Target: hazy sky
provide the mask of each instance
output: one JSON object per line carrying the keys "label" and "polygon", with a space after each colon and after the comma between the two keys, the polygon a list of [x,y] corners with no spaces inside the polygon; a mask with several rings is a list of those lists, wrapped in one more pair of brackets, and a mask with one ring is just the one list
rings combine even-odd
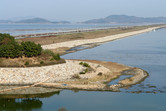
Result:
{"label": "hazy sky", "polygon": [[91,19],[96,18],[100,18],[108,16],[114,14],[121,14],[137,16],[142,17],[150,17],[165,16],[166,18],[166,0],[0,0],[0,15],[1,13],[0,19],[9,19],[17,17],[23,17],[32,16],[45,18],[51,20],[59,20],[78,21],[82,21]]}

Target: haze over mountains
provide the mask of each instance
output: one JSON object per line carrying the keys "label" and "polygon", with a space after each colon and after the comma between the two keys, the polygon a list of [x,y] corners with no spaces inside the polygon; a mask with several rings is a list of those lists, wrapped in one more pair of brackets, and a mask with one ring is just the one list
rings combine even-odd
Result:
{"label": "haze over mountains", "polygon": [[[94,19],[82,22],[78,22],[80,23],[87,24],[100,24],[104,23],[102,24],[111,23],[166,23],[166,17],[145,17],[147,18],[143,17],[130,16],[124,15],[110,15],[110,16],[103,18],[98,19]],[[30,24],[37,23],[47,23],[62,24],[69,24],[72,22],[66,21],[51,21],[46,19],[40,18],[31,18],[29,19],[24,19],[15,21],[11,20],[0,20],[0,23],[32,23]]]}
{"label": "haze over mountains", "polygon": [[98,19],[94,19],[82,22],[83,23],[89,24],[93,24],[96,23],[94,24],[103,23],[166,23],[166,17],[146,17],[148,18],[142,17],[131,16],[123,15],[111,15],[105,18]]}
{"label": "haze over mountains", "polygon": [[50,21],[46,19],[40,18],[31,18],[29,19],[25,19],[16,21],[8,20],[0,20],[0,23],[32,23],[30,24],[37,23],[49,23],[62,24],[70,24],[70,22],[68,21]]}

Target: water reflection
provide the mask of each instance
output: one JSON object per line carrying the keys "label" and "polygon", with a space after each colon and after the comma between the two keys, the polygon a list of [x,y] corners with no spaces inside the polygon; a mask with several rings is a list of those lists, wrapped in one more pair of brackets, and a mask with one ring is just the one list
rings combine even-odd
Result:
{"label": "water reflection", "polygon": [[53,96],[54,95],[59,95],[60,93],[60,91],[54,91],[56,92],[52,92],[41,94],[0,94],[0,111],[31,111],[35,109],[40,109],[42,108],[43,102],[42,103],[41,98],[48,98]]}
{"label": "water reflection", "polygon": [[43,103],[41,103],[43,102],[38,99],[40,98],[35,98],[29,99],[31,98],[23,99],[8,99],[2,98],[4,99],[0,99],[0,107],[1,105],[0,110],[3,111],[19,111],[17,110],[26,111],[32,111],[34,109],[39,109],[41,108]]}

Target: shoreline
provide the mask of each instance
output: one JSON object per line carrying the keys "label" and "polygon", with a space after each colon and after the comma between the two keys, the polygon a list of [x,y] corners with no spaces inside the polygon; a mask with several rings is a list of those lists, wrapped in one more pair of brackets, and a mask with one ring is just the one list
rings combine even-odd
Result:
{"label": "shoreline", "polygon": [[130,32],[119,34],[108,36],[103,37],[99,38],[90,39],[80,40],[76,40],[64,42],[56,43],[55,44],[43,45],[42,46],[43,49],[55,49],[62,48],[66,47],[64,48],[70,48],[68,49],[79,46],[86,44],[89,44],[102,43],[111,41],[124,38],[131,36],[140,34],[148,32],[162,28],[160,27],[151,27],[153,28],[149,28],[137,31]]}
{"label": "shoreline", "polygon": [[[0,68],[1,72],[4,72],[3,70],[5,70],[6,76],[0,77],[0,78],[4,80],[0,80],[1,87],[2,86],[19,86],[13,89],[6,89],[0,90],[0,94],[7,94],[4,92],[8,92],[8,94],[14,90],[27,89],[33,87],[53,88],[60,89],[82,90],[97,91],[119,91],[119,87],[120,88],[133,85],[138,83],[145,79],[149,75],[143,70],[138,68],[126,66],[121,64],[110,62],[99,61],[93,60],[67,60],[67,62],[63,64],[59,65],[47,66],[31,68]],[[132,74],[131,72],[132,77],[131,78],[127,78],[115,84],[108,86],[108,83],[115,79],[124,74],[125,71],[130,72],[131,70]],[[85,62],[89,64],[93,70],[85,74],[79,74],[81,70],[85,70],[85,67],[82,67],[79,63],[81,62]],[[73,78],[75,74],[78,74],[80,78]]]}
{"label": "shoreline", "polygon": [[[66,60],[74,62],[69,64],[65,66],[67,70],[62,71],[62,70],[64,69],[64,64],[48,66],[39,67],[23,68],[0,68],[0,76],[3,76],[4,73],[8,72],[8,76],[4,77],[0,77],[0,84],[6,86],[11,86],[13,85],[18,86],[23,85],[23,87],[17,87],[19,88],[23,88],[28,85],[34,87],[45,87],[49,88],[66,89],[86,90],[97,91],[119,91],[119,87],[120,88],[133,85],[143,81],[147,76],[148,78],[148,73],[145,71],[141,69],[123,65],[121,64],[110,62],[99,61],[91,60]],[[57,44],[42,45],[43,49],[52,49],[52,50],[64,48],[64,50],[83,45],[88,44],[97,44],[106,42],[114,40],[120,39],[134,35],[143,33],[162,28],[162,26],[160,27],[154,27],[137,31],[130,32],[119,34],[104,37],[98,38],[81,40],[77,40],[65,42],[55,43]],[[75,74],[79,74],[80,71],[85,70],[85,68],[80,66],[78,62],[79,61],[87,62],[93,66],[94,72],[92,73],[88,73],[88,74],[92,74],[91,77],[85,76],[86,74],[84,75],[80,75],[82,79],[80,79],[75,80],[70,78]],[[107,83],[117,78],[122,75],[123,71],[130,71],[135,73],[131,73],[132,77],[121,80],[116,84],[109,86],[105,83]],[[61,71],[62,73],[58,75],[59,79],[56,75],[55,71]],[[97,69],[98,66],[102,67],[105,70],[101,70],[103,71]],[[64,74],[65,73],[70,74],[63,78]],[[20,82],[17,77],[19,76],[22,78]],[[5,90],[0,90],[0,93],[5,92]],[[57,69],[54,67],[61,67],[62,69]],[[35,80],[31,82],[26,82],[29,80]],[[12,80],[10,80],[6,81],[8,77]],[[11,74],[15,75],[11,78]],[[41,73],[42,71],[42,74],[38,75],[37,74]],[[100,76],[99,73],[103,73]],[[22,75],[23,72],[27,72],[23,74]],[[5,79],[6,82],[4,82]],[[30,69],[32,70],[27,70]],[[32,75],[27,75],[30,74]]]}

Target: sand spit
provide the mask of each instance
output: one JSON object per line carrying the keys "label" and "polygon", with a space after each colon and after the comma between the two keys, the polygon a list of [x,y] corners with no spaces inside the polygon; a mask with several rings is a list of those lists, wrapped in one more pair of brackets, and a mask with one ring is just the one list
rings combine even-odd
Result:
{"label": "sand spit", "polygon": [[153,28],[149,28],[142,30],[136,31],[124,33],[122,34],[118,34],[104,37],[92,39],[80,40],[76,40],[65,42],[58,43],[46,45],[41,46],[44,48],[42,49],[56,49],[62,47],[68,47],[70,48],[86,44],[99,43],[106,42],[114,40],[123,38],[134,35],[143,33],[151,31],[157,29],[162,28],[160,27],[151,27]]}

